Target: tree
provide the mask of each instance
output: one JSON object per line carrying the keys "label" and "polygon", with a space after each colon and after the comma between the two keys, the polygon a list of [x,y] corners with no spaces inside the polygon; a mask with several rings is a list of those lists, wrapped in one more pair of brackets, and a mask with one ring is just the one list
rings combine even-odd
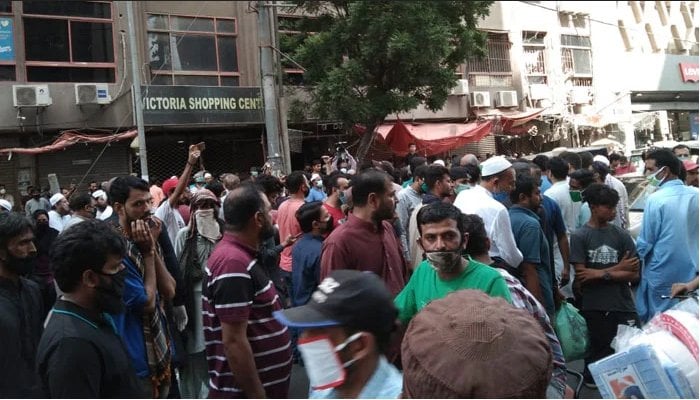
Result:
{"label": "tree", "polygon": [[300,28],[308,33],[293,53],[293,58],[305,68],[304,79],[310,91],[311,109],[317,117],[339,119],[348,127],[360,122],[366,128],[355,156],[362,162],[373,141],[375,128],[389,115],[414,109],[422,103],[433,112],[441,109],[457,79],[455,70],[471,56],[483,56],[486,35],[476,29],[477,21],[487,16],[492,1],[395,1],[385,0],[337,1],[300,1],[296,4],[305,14],[315,16],[304,20],[310,24],[301,23]]}

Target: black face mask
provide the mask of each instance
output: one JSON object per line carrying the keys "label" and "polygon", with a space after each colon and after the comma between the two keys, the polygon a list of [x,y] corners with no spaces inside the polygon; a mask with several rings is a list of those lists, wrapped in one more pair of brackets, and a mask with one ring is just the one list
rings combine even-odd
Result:
{"label": "black face mask", "polygon": [[117,273],[113,274],[98,273],[107,279],[100,278],[100,285],[96,288],[97,292],[96,300],[98,309],[101,311],[112,314],[119,314],[124,312],[125,306],[123,299],[123,295],[124,291],[127,272],[126,268]]}
{"label": "black face mask", "polygon": [[19,275],[26,275],[31,273],[34,269],[36,256],[31,256],[23,258],[19,258],[12,255],[8,251],[7,256],[5,262],[5,267]]}
{"label": "black face mask", "polygon": [[47,231],[49,227],[49,223],[43,223],[37,222],[36,224],[36,228],[38,233],[43,233]]}

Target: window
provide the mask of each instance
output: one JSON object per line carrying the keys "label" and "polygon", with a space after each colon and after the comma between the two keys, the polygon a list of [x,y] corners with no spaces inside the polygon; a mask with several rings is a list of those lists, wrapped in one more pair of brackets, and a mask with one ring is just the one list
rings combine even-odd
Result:
{"label": "window", "polygon": [[32,1],[23,3],[24,45],[25,43],[27,81],[35,82],[115,82],[116,73],[112,7],[110,2],[82,1],[59,2],[55,1]]}
{"label": "window", "polygon": [[230,86],[238,86],[240,77],[238,68],[236,39],[237,35],[236,19],[227,18],[189,17],[185,16],[151,14],[147,15],[148,38],[148,54],[153,85]]}
{"label": "window", "polygon": [[545,39],[546,33],[540,32],[523,32],[523,53],[525,72],[529,84],[547,84],[547,76],[545,58]]}
{"label": "window", "polygon": [[591,44],[590,37],[570,35],[561,35],[562,66],[562,70],[565,75],[570,76],[574,86],[592,86],[592,71]]}
{"label": "window", "polygon": [[16,81],[16,64],[15,57],[14,34],[14,19],[12,13],[12,1],[0,1],[0,81]]}
{"label": "window", "polygon": [[493,87],[512,87],[512,72],[510,58],[510,50],[511,44],[506,33],[488,33],[486,48],[486,56],[482,59],[472,58],[467,61],[467,69],[470,88],[482,86]]}

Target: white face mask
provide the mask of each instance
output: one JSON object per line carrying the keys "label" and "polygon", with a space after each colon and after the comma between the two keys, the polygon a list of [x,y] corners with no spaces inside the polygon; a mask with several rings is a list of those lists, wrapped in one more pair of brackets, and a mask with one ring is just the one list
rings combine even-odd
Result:
{"label": "white face mask", "polygon": [[221,238],[220,226],[215,218],[214,213],[214,209],[208,209],[206,210],[198,210],[194,212],[195,216],[197,232],[202,236],[212,241],[215,241]]}
{"label": "white face mask", "polygon": [[347,345],[360,337],[363,332],[358,332],[347,339],[339,345],[334,347],[328,336],[320,336],[298,340],[298,348],[302,356],[310,383],[311,388],[315,390],[321,390],[340,386],[345,382],[346,376],[346,368],[356,361],[352,360],[342,363],[337,353],[343,350]]}

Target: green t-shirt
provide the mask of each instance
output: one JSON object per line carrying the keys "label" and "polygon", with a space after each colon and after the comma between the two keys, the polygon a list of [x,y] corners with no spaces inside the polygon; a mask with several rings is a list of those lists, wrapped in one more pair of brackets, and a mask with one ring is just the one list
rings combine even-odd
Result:
{"label": "green t-shirt", "polygon": [[491,296],[499,296],[512,303],[509,290],[505,281],[498,271],[486,265],[470,259],[467,267],[463,273],[455,279],[444,281],[439,278],[436,271],[425,261],[421,262],[405,287],[394,300],[395,305],[399,311],[399,318],[405,325],[423,308],[433,300],[442,298],[454,291],[466,289],[473,289],[480,290]]}

